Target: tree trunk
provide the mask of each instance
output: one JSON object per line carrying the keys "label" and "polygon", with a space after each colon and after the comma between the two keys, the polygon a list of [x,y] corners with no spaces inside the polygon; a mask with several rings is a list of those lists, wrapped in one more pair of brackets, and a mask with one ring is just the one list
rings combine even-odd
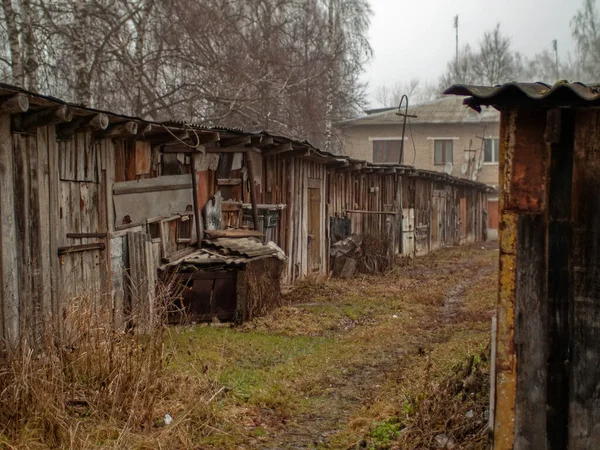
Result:
{"label": "tree trunk", "polygon": [[75,91],[76,101],[86,106],[91,106],[92,102],[91,88],[90,84],[91,75],[88,70],[88,64],[86,38],[87,26],[86,28],[87,17],[86,0],[76,0],[74,7],[75,31],[76,42],[74,48],[75,84]]}
{"label": "tree trunk", "polygon": [[24,86],[23,69],[20,44],[19,35],[19,31],[16,19],[16,15],[13,8],[11,0],[2,0],[2,5],[4,13],[10,48],[12,76],[12,83],[19,86]]}
{"label": "tree trunk", "polygon": [[21,7],[23,18],[22,32],[23,36],[23,43],[25,55],[24,68],[24,77],[25,87],[33,92],[37,92],[38,88],[37,69],[39,65],[35,52],[35,39],[31,16],[32,12],[30,0],[21,0]]}

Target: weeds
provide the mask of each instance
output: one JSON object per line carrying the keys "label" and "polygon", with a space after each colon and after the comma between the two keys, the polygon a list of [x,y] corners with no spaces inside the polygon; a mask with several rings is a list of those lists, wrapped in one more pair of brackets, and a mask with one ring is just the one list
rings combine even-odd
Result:
{"label": "weeds", "polygon": [[[207,400],[216,387],[207,377],[184,375],[170,371],[167,367],[171,356],[163,352],[167,330],[163,325],[162,308],[158,308],[154,318],[147,317],[148,324],[141,324],[146,332],[142,335],[115,331],[110,309],[97,304],[92,298],[83,296],[71,299],[61,318],[49,319],[35,342],[28,340],[24,328],[19,346],[0,361],[0,447],[13,448],[117,448],[143,446],[155,447],[160,441],[191,442],[189,421],[204,424],[211,415]],[[169,427],[163,419],[168,412],[176,419]]]}

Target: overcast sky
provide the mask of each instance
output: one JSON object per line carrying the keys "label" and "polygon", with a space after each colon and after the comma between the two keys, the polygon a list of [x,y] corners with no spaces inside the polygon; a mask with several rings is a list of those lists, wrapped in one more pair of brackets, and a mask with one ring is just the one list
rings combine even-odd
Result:
{"label": "overcast sky", "polygon": [[530,57],[546,48],[551,49],[552,39],[558,39],[559,58],[566,58],[568,52],[574,51],[570,28],[570,21],[582,4],[583,0],[380,0],[369,0],[374,13],[369,34],[374,56],[364,77],[369,84],[371,107],[381,106],[373,99],[373,93],[380,84],[392,85],[398,82],[404,82],[416,77],[436,83],[450,57],[455,54],[455,32],[453,26],[453,17],[459,14],[459,46],[468,43],[474,48],[485,32],[500,22],[502,31],[511,37],[513,49]]}

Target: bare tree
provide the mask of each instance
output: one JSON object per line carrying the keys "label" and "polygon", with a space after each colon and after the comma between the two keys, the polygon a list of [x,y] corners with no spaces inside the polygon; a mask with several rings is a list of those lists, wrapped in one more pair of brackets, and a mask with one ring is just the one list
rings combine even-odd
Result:
{"label": "bare tree", "polygon": [[2,0],[2,5],[10,49],[11,82],[19,86],[23,86],[24,84],[22,58],[20,40],[20,31],[16,16],[16,14],[11,0]]}
{"label": "bare tree", "polygon": [[476,52],[472,52],[468,44],[463,47],[459,53],[458,58],[451,58],[447,65],[447,69],[440,79],[440,92],[453,84],[481,84],[494,85],[515,80],[523,73],[523,64],[521,55],[511,49],[510,40],[507,36],[503,35],[498,24],[493,30],[485,32]]}
{"label": "bare tree", "polygon": [[510,39],[501,33],[499,24],[492,30],[484,33],[483,39],[480,43],[479,50],[473,59],[473,71],[480,82],[490,85],[495,85],[503,82],[514,81],[520,74],[522,70],[521,58],[519,54],[511,50]]}
{"label": "bare tree", "polygon": [[600,17],[595,0],[584,0],[582,7],[576,14],[571,21],[571,27],[572,35],[576,43],[578,56],[577,65],[580,70],[580,74],[587,82],[596,82],[600,69]]}
{"label": "bare tree", "polygon": [[383,107],[391,107],[398,106],[403,95],[407,95],[409,99],[410,104],[417,104],[433,100],[439,97],[439,92],[435,86],[431,83],[423,82],[418,78],[413,78],[408,81],[403,83],[396,83],[392,86],[384,85],[379,86],[375,92],[375,98]]}

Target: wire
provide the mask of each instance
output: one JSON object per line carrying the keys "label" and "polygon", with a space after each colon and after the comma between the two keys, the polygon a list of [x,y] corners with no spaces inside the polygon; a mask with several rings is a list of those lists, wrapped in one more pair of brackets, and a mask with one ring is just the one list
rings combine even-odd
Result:
{"label": "wire", "polygon": [[189,130],[193,132],[196,138],[196,144],[192,145],[189,144],[185,142],[173,133],[168,127],[163,124],[160,125],[173,137],[182,144],[190,148],[197,149],[200,147],[200,138],[198,134],[193,128],[189,127],[190,128],[183,127],[184,129]]}

